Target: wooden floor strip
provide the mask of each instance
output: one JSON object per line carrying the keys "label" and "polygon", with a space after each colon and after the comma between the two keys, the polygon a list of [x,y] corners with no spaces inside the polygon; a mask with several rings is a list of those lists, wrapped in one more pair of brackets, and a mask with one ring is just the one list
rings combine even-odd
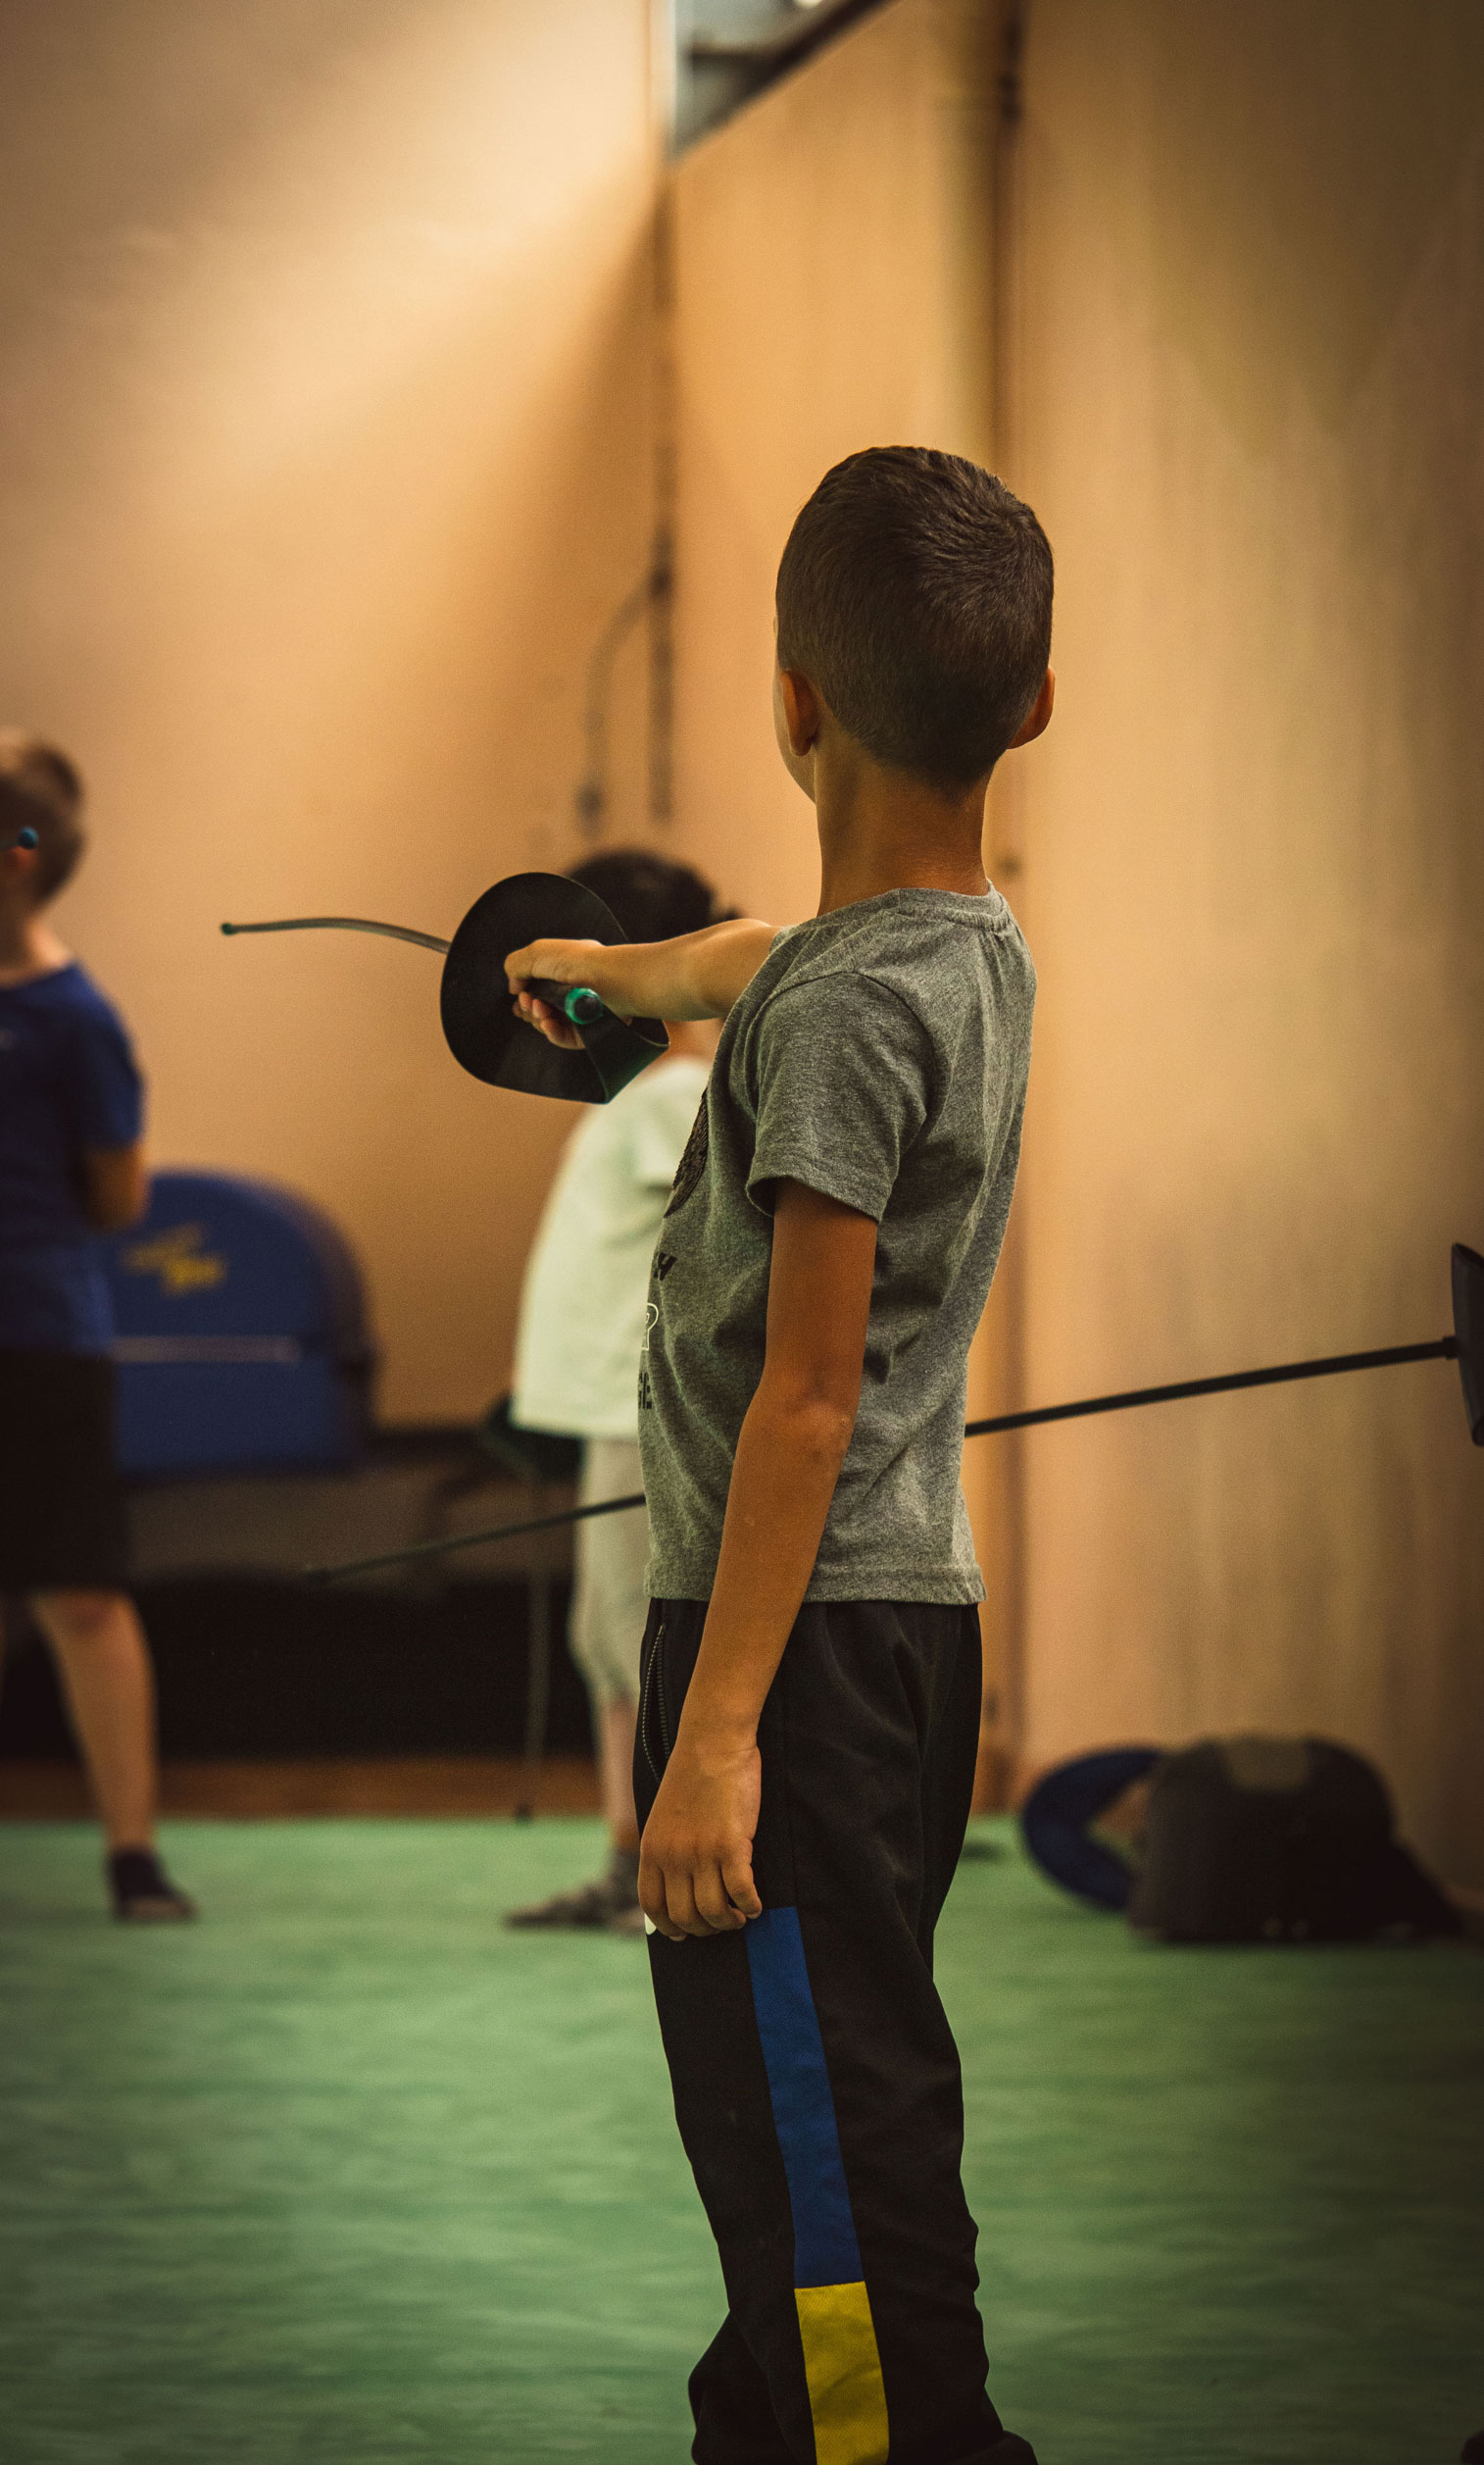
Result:
{"label": "wooden floor strip", "polygon": [[[509,1816],[525,1807],[536,1814],[594,1813],[600,1805],[596,1767],[587,1757],[553,1757],[532,1769],[518,1758],[430,1756],[390,1759],[326,1758],[301,1761],[197,1761],[167,1763],[162,1770],[161,1806],[165,1815],[247,1818],[335,1816]],[[66,1763],[0,1762],[0,1821],[65,1819],[90,1815],[91,1804],[81,1768]]]}

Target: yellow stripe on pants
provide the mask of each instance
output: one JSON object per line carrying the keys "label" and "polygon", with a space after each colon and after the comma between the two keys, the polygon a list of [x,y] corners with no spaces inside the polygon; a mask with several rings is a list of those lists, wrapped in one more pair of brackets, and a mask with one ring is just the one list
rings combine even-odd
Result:
{"label": "yellow stripe on pants", "polygon": [[815,2437],[816,2465],[886,2465],[889,2443],[886,2402],[866,2283],[795,2289]]}

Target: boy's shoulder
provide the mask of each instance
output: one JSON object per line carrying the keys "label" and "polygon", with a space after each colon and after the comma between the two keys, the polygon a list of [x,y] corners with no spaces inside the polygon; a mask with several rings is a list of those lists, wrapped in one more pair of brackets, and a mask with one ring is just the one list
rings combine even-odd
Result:
{"label": "boy's shoulder", "polygon": [[756,982],[759,1006],[817,984],[834,1000],[846,993],[840,979],[880,989],[915,1013],[934,1034],[944,1031],[965,1002],[980,1002],[986,982],[997,999],[1029,1004],[1036,984],[1030,955],[1012,911],[1000,892],[992,887],[979,898],[939,890],[906,887],[784,930],[777,937]]}

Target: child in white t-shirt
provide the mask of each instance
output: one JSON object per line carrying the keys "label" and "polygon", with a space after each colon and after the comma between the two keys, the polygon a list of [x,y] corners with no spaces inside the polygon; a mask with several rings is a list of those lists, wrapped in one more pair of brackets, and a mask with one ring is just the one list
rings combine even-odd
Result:
{"label": "child in white t-shirt", "polygon": [[[648,1308],[651,1264],[661,1219],[709,1077],[710,1031],[691,1024],[669,1024],[670,1049],[606,1105],[592,1108],[569,1140],[527,1262],[519,1314],[512,1418],[519,1427],[580,1437],[579,1504],[643,1491],[637,1434],[637,1388]],[[509,1917],[516,1926],[643,1931],[637,1893],[639,1840],[632,1777],[640,1649],[647,1611],[648,1517],[640,1508],[592,1519],[574,1527],[574,1581],[569,1642],[589,1689],[612,1849],[607,1873]],[[602,896],[631,940],[666,940],[720,920],[716,893],[694,870],[645,851],[612,851],[571,869],[571,877]]]}

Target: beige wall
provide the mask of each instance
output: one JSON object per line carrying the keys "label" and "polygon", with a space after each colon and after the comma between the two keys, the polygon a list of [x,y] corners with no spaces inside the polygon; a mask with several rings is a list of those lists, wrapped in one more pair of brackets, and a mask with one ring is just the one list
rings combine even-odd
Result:
{"label": "beige wall", "polygon": [[[991,377],[989,171],[995,14],[969,0],[903,0],[864,24],[685,156],[673,176],[679,488],[675,769],[678,839],[738,904],[780,924],[813,912],[819,884],[813,811],[779,764],[770,720],[773,577],[795,512],[832,462],[868,444],[926,440],[983,459],[990,454]],[[965,1460],[965,1486],[992,1590],[987,1635],[995,1695],[1003,1706],[1011,1610],[1006,1455],[981,1448]],[[981,1345],[973,1382],[974,1409],[995,1409],[1004,1381],[1004,1342]]]}
{"label": "beige wall", "polygon": [[[1028,52],[1015,315],[995,325],[990,160],[995,10],[966,0],[896,0],[696,149],[674,173],[679,563],[675,839],[747,907],[786,920],[813,904],[812,817],[775,761],[767,715],[772,570],[793,512],[827,464],[858,445],[910,437],[998,456],[1043,513],[1059,555],[1059,719],[997,816],[1043,982],[1017,1240],[1026,1300],[1022,1370],[1002,1298],[976,1367],[976,1398],[1024,1384],[1032,1398],[1443,1331],[1449,1240],[1483,1242],[1479,377],[1484,362],[1484,22],[1473,2],[1035,0]],[[461,1079],[438,1040],[430,961],[369,941],[221,943],[219,917],[350,908],[444,930],[490,878],[565,855],[587,647],[645,558],[649,528],[648,72],[642,0],[245,0],[227,12],[162,0],[0,7],[7,75],[0,416],[0,705],[74,746],[94,780],[98,847],[62,920],[138,1026],[163,1155],[277,1174],[327,1202],[367,1254],[388,1345],[389,1412],[464,1411],[498,1383],[525,1238],[564,1119]],[[1418,1838],[1456,1877],[1484,1883],[1484,1513],[1452,1372],[1432,1366],[1036,1434],[1016,1513],[1009,1447],[970,1449],[966,1477],[992,1587],[991,1649],[1007,1673],[1022,1534],[1025,1748],[1032,1760],[1112,1736],[1311,1723],[1379,1753]],[[640,821],[642,660],[631,645],[618,690],[618,822]]]}
{"label": "beige wall", "polygon": [[[1470,0],[1317,0],[1193,8],[1183,0],[1036,0],[1027,52],[1020,481],[1059,550],[1059,720],[1026,787],[1024,908],[1042,982],[1022,1217],[1028,1275],[1027,1383],[1046,1397],[1282,1358],[1412,1340],[1447,1331],[1449,1242],[1484,1243],[1484,734],[1480,380],[1484,371],[1484,18]],[[1311,1725],[1378,1754],[1419,1840],[1459,1879],[1484,1884],[1484,1461],[1467,1446],[1455,1373],[1433,1365],[1045,1433],[1027,1445],[1029,1737],[1034,1757],[1113,1736]]]}
{"label": "beige wall", "polygon": [[[444,931],[501,872],[568,856],[583,669],[592,637],[648,559],[650,120],[646,0],[244,0],[206,9],[189,0],[11,0],[0,11],[6,90],[0,286],[0,711],[73,746],[92,782],[95,851],[58,921],[132,1019],[151,1081],[157,1156],[277,1176],[325,1203],[367,1260],[386,1349],[385,1411],[423,1418],[474,1408],[503,1377],[521,1255],[565,1114],[481,1088],[457,1071],[440,1043],[434,960],[362,937],[223,943],[220,918],[350,910]],[[643,660],[633,644],[617,680],[615,764],[619,822],[641,819]]]}
{"label": "beige wall", "polygon": [[798,508],[830,464],[866,445],[926,437],[980,456],[988,449],[988,220],[975,212],[987,146],[985,12],[958,0],[901,0],[830,47],[682,158],[673,176],[678,386],[677,808],[687,843],[721,874],[730,896],[780,922],[814,911],[818,883],[812,809],[778,763],[769,715],[773,580],[781,548]]}
{"label": "beige wall", "polygon": [[[1017,1244],[1026,1286],[1023,1368],[1002,1298],[976,1367],[981,1395],[1022,1384],[1031,1400],[1445,1332],[1450,1240],[1484,1242],[1481,637],[1478,381],[1484,359],[1481,27],[1471,4],[1037,0],[1031,13],[1018,229],[993,228],[989,98],[996,10],[899,0],[687,157],[675,177],[680,384],[679,817],[685,840],[749,907],[790,918],[812,903],[810,814],[775,763],[767,708],[772,569],[793,512],[827,463],[856,446],[905,437],[997,455],[1045,517],[1059,556],[1059,718],[996,816],[1024,868],[1007,881],[1040,964],[1041,997]],[[1023,1531],[1024,1753],[1032,1762],[1109,1738],[1310,1724],[1378,1754],[1417,1837],[1457,1878],[1483,1882],[1484,1463],[1467,1446],[1454,1373],[1434,1365],[1040,1434],[1024,1440],[1018,1516],[1010,1447],[982,1441],[965,1473],[992,1588],[991,1640],[1001,1676],[1014,1673],[1016,1526]],[[992,264],[1008,249],[1018,272],[995,334]]]}

